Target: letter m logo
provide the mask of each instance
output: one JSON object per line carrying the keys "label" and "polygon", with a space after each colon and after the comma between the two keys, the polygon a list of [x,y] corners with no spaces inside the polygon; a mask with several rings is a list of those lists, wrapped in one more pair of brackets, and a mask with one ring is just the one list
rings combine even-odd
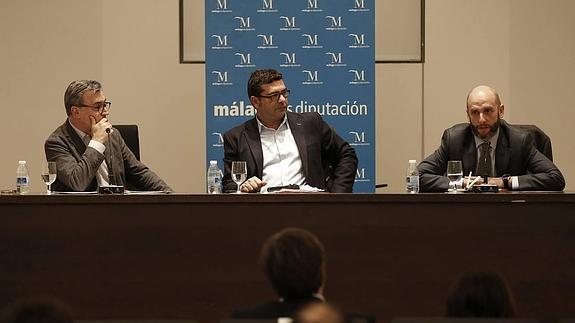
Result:
{"label": "letter m logo", "polygon": [[354,41],[354,45],[359,46],[364,45],[365,43],[365,35],[363,34],[358,34],[350,33],[349,36],[353,37]]}
{"label": "letter m logo", "polygon": [[349,70],[349,72],[353,74],[354,78],[354,81],[358,82],[359,81],[363,82],[364,80],[365,82],[365,71],[363,70]]}
{"label": "letter m logo", "polygon": [[212,71],[212,73],[216,75],[217,82],[220,83],[227,83],[228,81],[228,72],[226,71],[227,72],[216,71]]}
{"label": "letter m logo", "polygon": [[364,143],[365,141],[365,132],[350,131],[349,133],[352,135],[355,143]]}
{"label": "letter m logo", "polygon": [[308,47],[309,46],[317,46],[318,44],[318,35],[316,34],[313,35],[309,34],[303,34],[304,37],[306,37]]}
{"label": "letter m logo", "polygon": [[340,53],[327,52],[326,54],[330,56],[331,60],[331,64],[341,64],[342,62],[342,54]]}
{"label": "letter m logo", "polygon": [[281,20],[282,18],[284,22],[284,28],[295,28],[296,26],[295,22],[295,18],[294,16],[290,17],[284,16],[280,16]]}
{"label": "letter m logo", "polygon": [[307,9],[318,9],[318,0],[307,0]]}
{"label": "letter m logo", "polygon": [[284,57],[285,61],[285,64],[296,64],[296,58],[295,53],[280,53],[280,55]]}
{"label": "letter m logo", "polygon": [[251,54],[249,53],[235,53],[236,56],[240,56],[240,64],[243,65],[250,65],[251,63]]}
{"label": "letter m logo", "polygon": [[263,0],[263,9],[266,10],[272,10],[273,8],[273,0]]}
{"label": "letter m logo", "polygon": [[310,82],[318,82],[318,71],[303,70],[303,71],[301,72],[306,73],[307,77],[307,81]]}
{"label": "letter m logo", "polygon": [[217,144],[223,144],[223,142],[224,142],[222,133],[218,132],[215,132],[211,134],[217,137],[216,138]]}
{"label": "letter m logo", "polygon": [[228,40],[227,35],[212,35],[212,37],[216,39],[216,43],[218,47],[227,47],[228,45]]}
{"label": "letter m logo", "polygon": [[227,0],[216,0],[217,2],[217,9],[220,10],[227,10]]}
{"label": "letter m logo", "polygon": [[330,23],[332,28],[341,28],[342,26],[342,20],[341,16],[336,17],[334,16],[326,16],[326,19],[329,19]]}
{"label": "letter m logo", "polygon": [[365,9],[365,7],[364,0],[355,0],[354,7],[356,9]]}
{"label": "letter m logo", "polygon": [[234,17],[234,18],[239,20],[239,27],[242,28],[251,28],[251,24],[250,17],[246,17],[236,16],[238,17]]}
{"label": "letter m logo", "polygon": [[262,40],[262,45],[265,46],[273,46],[273,35],[268,35],[260,34],[256,36],[260,37]]}

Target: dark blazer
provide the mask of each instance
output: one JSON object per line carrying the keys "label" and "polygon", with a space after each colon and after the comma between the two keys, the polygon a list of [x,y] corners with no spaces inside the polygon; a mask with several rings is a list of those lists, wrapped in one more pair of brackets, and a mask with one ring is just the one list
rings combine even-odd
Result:
{"label": "dark blazer", "polygon": [[[511,126],[502,119],[495,154],[495,169],[497,177],[507,174],[514,176],[518,176],[519,186],[516,190],[531,190],[562,191],[565,186],[565,181],[561,172],[549,159],[536,149],[532,136],[526,132]],[[441,146],[417,166],[420,173],[420,192],[447,191],[449,181],[446,176],[447,160],[461,160],[465,176],[471,171],[475,173],[477,156],[476,146],[471,126],[467,123],[462,123],[445,130],[442,137]]]}
{"label": "dark blazer", "polygon": [[319,298],[313,297],[298,299],[288,299],[284,301],[275,301],[263,303],[255,306],[235,310],[232,314],[232,318],[237,319],[274,319],[280,317],[292,317],[301,308],[309,303],[318,302],[323,302]]}
{"label": "dark blazer", "polygon": [[[354,149],[336,133],[334,129],[325,122],[318,113],[295,113],[287,112],[288,122],[298,148],[307,184],[330,192],[345,193],[352,193],[357,169],[358,160]],[[233,191],[237,187],[231,178],[231,167],[232,161],[244,160],[247,164],[247,179],[256,176],[261,179],[263,175],[263,154],[257,120],[254,118],[230,130],[224,134],[224,176],[223,181],[224,191]]]}
{"label": "dark blazer", "polygon": [[[57,165],[57,179],[52,185],[52,189],[56,191],[96,191],[98,186],[95,175],[104,158],[108,166],[112,165],[113,176],[110,180],[110,184],[129,186],[130,188],[142,190],[159,190],[172,191],[168,185],[144,164],[137,160],[133,154],[127,147],[118,130],[111,132],[109,141],[105,144],[106,149],[103,155],[93,148],[87,147],[67,120],[51,134],[45,143],[45,153],[48,161],[55,161]],[[113,156],[110,156],[110,143],[112,146]]]}

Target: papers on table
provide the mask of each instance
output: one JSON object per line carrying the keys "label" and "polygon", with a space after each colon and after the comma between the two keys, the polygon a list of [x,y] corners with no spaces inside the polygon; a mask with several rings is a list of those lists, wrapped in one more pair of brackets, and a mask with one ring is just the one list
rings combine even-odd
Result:
{"label": "papers on table", "polygon": [[278,191],[271,192],[263,191],[261,192],[264,193],[270,194],[285,193],[315,193],[324,192],[324,190],[319,188],[313,187],[307,184],[299,185],[299,189],[289,189],[285,188]]}
{"label": "papers on table", "polygon": [[[170,192],[164,191],[133,191],[128,190],[124,191],[123,195],[153,195],[167,194]],[[64,192],[52,192],[52,194],[73,195],[87,195],[98,194],[98,192],[96,191],[80,192],[66,191],[62,191]],[[117,195],[121,195],[123,194],[114,194]],[[107,195],[109,194],[104,194]]]}

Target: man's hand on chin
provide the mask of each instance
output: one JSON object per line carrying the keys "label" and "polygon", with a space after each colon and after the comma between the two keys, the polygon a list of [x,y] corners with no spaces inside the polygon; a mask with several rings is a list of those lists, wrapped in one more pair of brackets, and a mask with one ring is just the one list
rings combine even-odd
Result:
{"label": "man's hand on chin", "polygon": [[113,131],[111,123],[109,122],[107,118],[103,118],[98,122],[96,122],[95,118],[92,116],[90,116],[91,124],[91,134],[92,134],[91,138],[103,144],[108,141],[108,134],[106,131],[107,128],[110,128],[112,132]]}

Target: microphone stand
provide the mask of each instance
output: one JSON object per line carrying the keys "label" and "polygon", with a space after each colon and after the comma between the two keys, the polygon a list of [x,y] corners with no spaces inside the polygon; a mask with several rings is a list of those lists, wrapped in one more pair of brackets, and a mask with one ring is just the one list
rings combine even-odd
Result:
{"label": "microphone stand", "polygon": [[110,186],[115,184],[113,168],[113,145],[111,139],[110,132],[111,134],[111,128],[106,128],[106,132],[108,137],[109,149],[109,157],[108,172],[109,182]]}
{"label": "microphone stand", "polygon": [[115,181],[114,179],[113,164],[113,144],[111,138],[111,128],[107,128],[106,131],[108,137],[109,149],[109,155],[108,174],[110,185],[106,186],[99,186],[99,194],[123,194],[125,189],[124,190],[124,186],[114,185]]}

